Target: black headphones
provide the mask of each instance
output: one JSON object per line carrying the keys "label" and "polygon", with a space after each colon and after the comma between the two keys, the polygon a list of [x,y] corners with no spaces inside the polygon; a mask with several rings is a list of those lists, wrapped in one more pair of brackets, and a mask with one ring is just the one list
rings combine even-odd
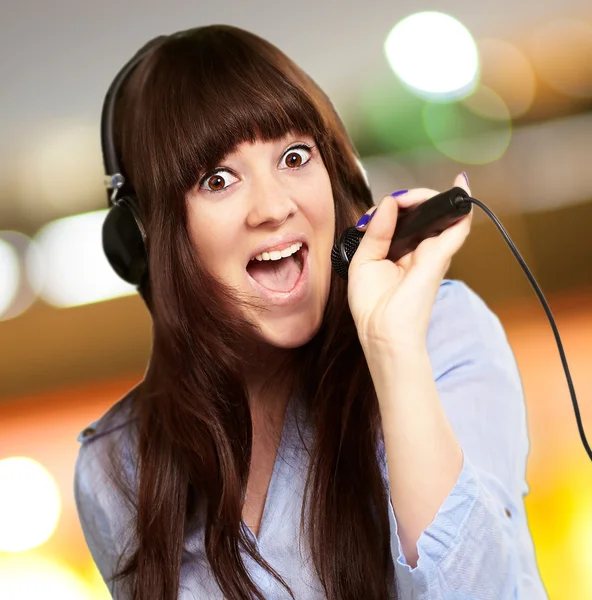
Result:
{"label": "black headphones", "polygon": [[108,205],[110,209],[103,225],[102,235],[103,249],[110,264],[117,274],[125,281],[136,286],[141,293],[148,280],[147,236],[141,220],[138,199],[132,186],[125,181],[115,147],[114,134],[114,113],[119,91],[131,72],[144,58],[154,44],[168,36],[159,36],[146,44],[128,61],[118,73],[108,89],[103,105],[101,117],[101,140],[104,168],[105,168]]}

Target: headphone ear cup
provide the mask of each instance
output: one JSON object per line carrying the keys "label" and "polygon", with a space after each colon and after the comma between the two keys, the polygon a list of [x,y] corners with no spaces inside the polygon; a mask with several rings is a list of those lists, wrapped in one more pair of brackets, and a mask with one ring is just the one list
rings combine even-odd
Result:
{"label": "headphone ear cup", "polygon": [[110,209],[104,222],[102,232],[103,249],[110,264],[117,274],[125,281],[139,287],[144,281],[147,271],[148,262],[145,242],[146,237],[139,213],[137,201],[134,196],[125,196],[118,200],[114,206]]}

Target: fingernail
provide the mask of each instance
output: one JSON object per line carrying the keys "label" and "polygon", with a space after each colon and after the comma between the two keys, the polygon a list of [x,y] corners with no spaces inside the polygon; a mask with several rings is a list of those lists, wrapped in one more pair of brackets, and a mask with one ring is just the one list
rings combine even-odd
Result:
{"label": "fingernail", "polygon": [[367,225],[371,219],[374,214],[375,210],[370,214],[366,214],[362,216],[356,225],[356,227],[361,227]]}
{"label": "fingernail", "polygon": [[404,189],[406,190],[399,190],[392,193],[391,196],[396,197],[400,195],[404,194],[408,192],[408,190]]}
{"label": "fingernail", "polygon": [[467,175],[463,170],[462,174],[464,177],[467,184],[467,186],[471,185],[469,184],[469,180]]}

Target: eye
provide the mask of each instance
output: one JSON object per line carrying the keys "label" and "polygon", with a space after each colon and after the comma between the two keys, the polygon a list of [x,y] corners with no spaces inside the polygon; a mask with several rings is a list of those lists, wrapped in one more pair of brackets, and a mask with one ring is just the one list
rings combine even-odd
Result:
{"label": "eye", "polygon": [[[206,175],[200,180],[199,187],[207,192],[218,192],[224,190],[232,183],[239,180],[226,169],[218,169]],[[228,183],[228,185],[224,184]]]}
{"label": "eye", "polygon": [[299,144],[288,149],[282,158],[282,164],[284,160],[288,168],[297,168],[305,164],[310,160],[313,148],[305,144]]}

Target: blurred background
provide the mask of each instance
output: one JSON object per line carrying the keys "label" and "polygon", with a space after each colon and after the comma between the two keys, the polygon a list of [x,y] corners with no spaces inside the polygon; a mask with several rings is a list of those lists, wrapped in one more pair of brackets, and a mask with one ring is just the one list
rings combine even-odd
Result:
{"label": "blurred background", "polygon": [[[0,520],[0,596],[1,600],[61,599],[99,600],[109,597],[91,559],[78,523],[71,487],[78,448],[77,435],[142,378],[150,353],[150,318],[140,298],[110,270],[102,254],[100,235],[105,206],[98,120],[105,91],[119,68],[152,36],[216,22],[237,25],[271,40],[303,67],[331,97],[361,155],[376,200],[397,189],[416,187],[449,188],[457,172],[467,171],[473,193],[500,218],[542,288],[555,317],[570,366],[584,422],[592,432],[592,266],[592,5],[586,0],[472,3],[456,0],[430,2],[370,0],[350,4],[304,0],[292,5],[270,1],[195,3],[178,0],[81,3],[70,0],[3,2],[0,26]],[[471,236],[454,260],[447,277],[462,279],[501,317],[523,376],[531,440],[526,506],[543,581],[552,600],[578,600],[592,597],[592,495],[590,463],[580,441],[566,380],[550,325],[525,275],[494,224],[476,207]]]}

